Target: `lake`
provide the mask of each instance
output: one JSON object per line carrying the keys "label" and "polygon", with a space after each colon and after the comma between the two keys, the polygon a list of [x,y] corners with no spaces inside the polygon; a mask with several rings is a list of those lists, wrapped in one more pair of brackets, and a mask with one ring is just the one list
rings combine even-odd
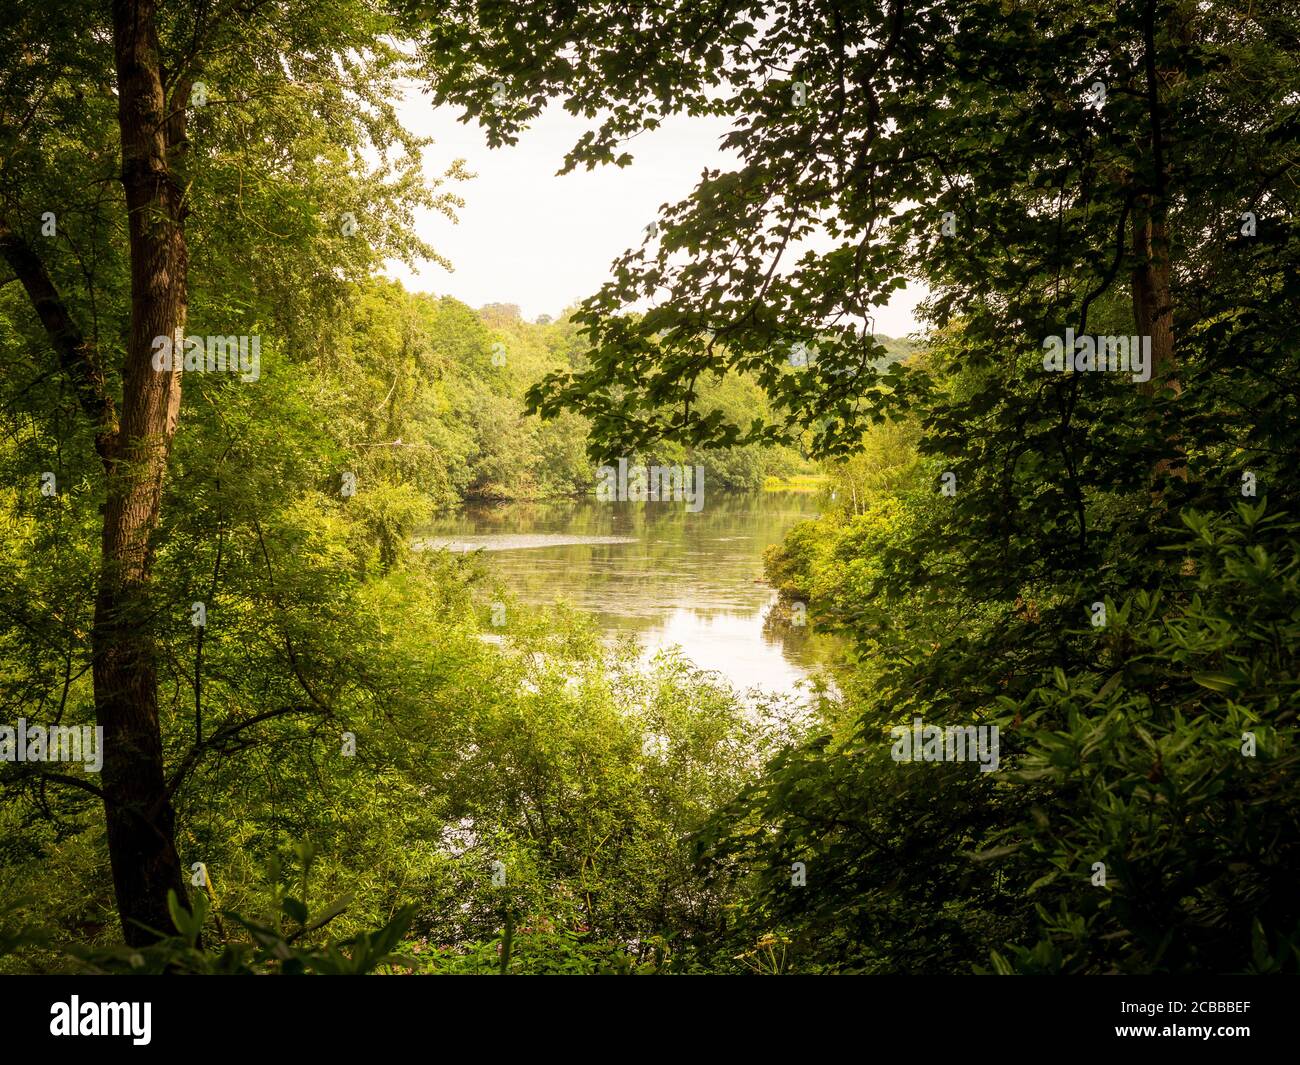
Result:
{"label": "lake", "polygon": [[608,636],[634,632],[650,653],[676,644],[701,668],[717,671],[738,688],[797,694],[813,671],[832,662],[834,641],[790,626],[765,625],[765,617],[777,594],[763,581],[762,553],[798,522],[818,514],[815,493],[787,492],[712,493],[700,513],[689,513],[681,503],[600,502],[594,499],[465,506],[420,533],[426,547],[488,552],[497,571],[521,602],[547,606],[561,600],[593,615]]}

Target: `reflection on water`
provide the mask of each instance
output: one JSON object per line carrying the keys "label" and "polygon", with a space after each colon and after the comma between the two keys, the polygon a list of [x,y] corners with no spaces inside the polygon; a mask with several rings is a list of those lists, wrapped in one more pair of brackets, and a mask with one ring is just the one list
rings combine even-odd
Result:
{"label": "reflection on water", "polygon": [[535,533],[514,535],[499,533],[490,533],[481,535],[468,535],[456,538],[430,536],[419,542],[419,546],[429,549],[440,549],[455,552],[468,552],[477,550],[501,551],[584,545],[636,543],[635,537],[619,536],[584,536],[578,535]]}
{"label": "reflection on water", "polygon": [[459,551],[489,550],[492,563],[519,600],[546,606],[560,599],[594,615],[608,634],[635,633],[650,651],[677,644],[701,668],[718,671],[741,689],[792,690],[812,669],[830,663],[834,649],[831,641],[797,630],[764,626],[764,615],[776,595],[763,581],[762,552],[797,522],[816,515],[815,496],[805,493],[712,494],[701,513],[688,513],[683,504],[580,501],[466,507],[422,532],[424,546]]}

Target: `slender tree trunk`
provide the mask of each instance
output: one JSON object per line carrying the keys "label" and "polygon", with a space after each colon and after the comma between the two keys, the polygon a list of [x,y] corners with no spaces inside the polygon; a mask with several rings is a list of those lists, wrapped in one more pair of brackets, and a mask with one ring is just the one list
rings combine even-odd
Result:
{"label": "slender tree trunk", "polygon": [[[1174,300],[1172,291],[1169,238],[1167,225],[1168,197],[1163,120],[1157,59],[1156,22],[1157,0],[1147,0],[1143,12],[1144,63],[1151,169],[1150,182],[1135,204],[1132,225],[1134,265],[1132,283],[1134,314],[1139,334],[1151,339],[1151,380],[1140,387],[1148,395],[1154,397],[1161,386],[1181,393],[1173,327]],[[1156,474],[1171,474],[1186,479],[1187,471],[1176,426],[1160,430],[1177,457],[1159,459],[1154,468]]]}
{"label": "slender tree trunk", "polygon": [[1133,251],[1135,262],[1133,277],[1133,307],[1139,335],[1151,337],[1152,380],[1143,385],[1143,391],[1154,395],[1157,378],[1164,376],[1165,384],[1176,392],[1181,391],[1181,385],[1177,378],[1173,328],[1173,300],[1170,282],[1170,266],[1166,223],[1154,221],[1149,204],[1144,204],[1135,212],[1133,224]]}
{"label": "slender tree trunk", "polygon": [[1149,189],[1138,200],[1133,217],[1134,276],[1133,281],[1134,308],[1140,335],[1152,337],[1152,381],[1147,391],[1155,392],[1155,378],[1163,374],[1169,375],[1166,382],[1177,391],[1181,387],[1173,373],[1176,367],[1173,330],[1173,301],[1170,283],[1170,265],[1167,223],[1168,206],[1164,135],[1157,60],[1156,17],[1157,0],[1147,0],[1143,11],[1144,65],[1151,171]]}
{"label": "slender tree trunk", "polygon": [[168,140],[173,121],[167,116],[154,0],[113,0],[113,14],[122,152],[122,177],[129,214],[131,301],[130,333],[123,371],[123,398],[118,444],[111,463],[103,526],[101,570],[92,636],[94,689],[98,721],[104,728],[103,782],[109,851],[119,912],[127,943],[140,944],[153,938],[148,929],[171,932],[166,899],[170,889],[187,898],[174,836],[174,814],[166,787],[157,695],[157,656],[152,627],[156,610],[151,593],[152,536],[159,522],[163,479],[181,400],[181,366],[158,372],[152,366],[153,339],[160,336],[180,338],[186,324],[188,251],[183,231],[184,196],[169,166]]}

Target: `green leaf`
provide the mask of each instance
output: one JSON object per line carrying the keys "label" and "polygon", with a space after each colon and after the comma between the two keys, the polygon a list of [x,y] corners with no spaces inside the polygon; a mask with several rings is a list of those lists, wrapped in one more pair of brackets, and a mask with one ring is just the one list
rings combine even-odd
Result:
{"label": "green leaf", "polygon": [[1194,682],[1210,690],[1222,693],[1230,691],[1238,687],[1239,683],[1238,679],[1228,674],[1217,672],[1193,674]]}
{"label": "green leaf", "polygon": [[308,909],[302,902],[295,898],[287,896],[281,900],[282,911],[300,925],[306,925],[308,918]]}

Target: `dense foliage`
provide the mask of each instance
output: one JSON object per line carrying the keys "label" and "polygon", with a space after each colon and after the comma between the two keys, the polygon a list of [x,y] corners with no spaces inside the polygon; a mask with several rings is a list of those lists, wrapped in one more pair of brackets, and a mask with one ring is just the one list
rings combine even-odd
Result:
{"label": "dense foliage", "polygon": [[[1290,478],[1300,455],[1294,320],[1300,316],[1300,12],[1294,2],[1004,0],[626,3],[424,2],[224,5],[50,0],[12,4],[0,47],[0,717],[107,727],[103,778],[40,762],[0,762],[0,967],[111,972],[1295,972],[1300,966],[1297,711],[1300,535]],[[852,653],[837,695],[795,727],[778,699],[754,707],[677,655],[642,669],[634,648],[606,646],[587,617],[520,608],[481,558],[412,549],[433,509],[470,498],[537,498],[591,490],[593,461],[700,462],[712,484],[743,488],[825,461],[826,514],[795,529],[767,560],[786,609],[844,637]],[[737,167],[706,171],[690,197],[665,208],[601,290],[553,323],[524,323],[508,304],[474,309],[381,279],[385,261],[437,257],[412,234],[417,209],[457,210],[464,168],[424,178],[424,143],[399,124],[392,101],[412,77],[504,143],[554,100],[592,121],[569,166],[629,163],[624,142],[678,114],[724,117]],[[177,332],[261,337],[259,378],[151,366],[150,340]],[[913,723],[998,729],[998,766],[898,758],[893,731]],[[1043,352],[1065,335],[1133,338],[1144,372],[1055,372]],[[871,314],[911,277],[930,287],[925,344],[881,338]],[[486,640],[490,602],[508,603],[508,624]]]}
{"label": "dense foliage", "polygon": [[[554,95],[594,124],[568,157],[571,166],[630,162],[621,145],[676,112],[727,117],[739,166],[706,171],[691,197],[662,209],[656,230],[577,313],[595,344],[589,367],[553,376],[529,394],[540,411],[583,410],[599,443],[615,451],[660,438],[731,443],[804,434],[815,454],[839,459],[830,515],[795,531],[770,563],[772,581],[857,646],[857,670],[826,732],[785,753],[700,840],[714,877],[745,885],[736,935],[723,954],[763,941],[764,965],[802,971],[1266,971],[1297,968],[1294,635],[1296,607],[1290,470],[1300,449],[1293,395],[1300,354],[1291,327],[1300,297],[1296,183],[1300,12],[1294,4],[1183,3],[1178,0],[762,4],[721,0],[657,10],[608,4],[542,5],[519,21],[502,5],[451,5],[432,21],[427,63],[445,76],[436,91],[508,141]],[[920,719],[938,725],[1000,727],[1000,769],[894,761],[889,729]],[[933,334],[924,357],[886,365],[870,316],[908,276],[928,283]],[[693,406],[695,383],[725,368],[744,369],[766,388],[772,418],[712,419]],[[1145,364],[1067,373],[1043,354],[1081,337],[1129,337]],[[487,107],[481,87],[499,78],[511,88],[509,106]]]}

